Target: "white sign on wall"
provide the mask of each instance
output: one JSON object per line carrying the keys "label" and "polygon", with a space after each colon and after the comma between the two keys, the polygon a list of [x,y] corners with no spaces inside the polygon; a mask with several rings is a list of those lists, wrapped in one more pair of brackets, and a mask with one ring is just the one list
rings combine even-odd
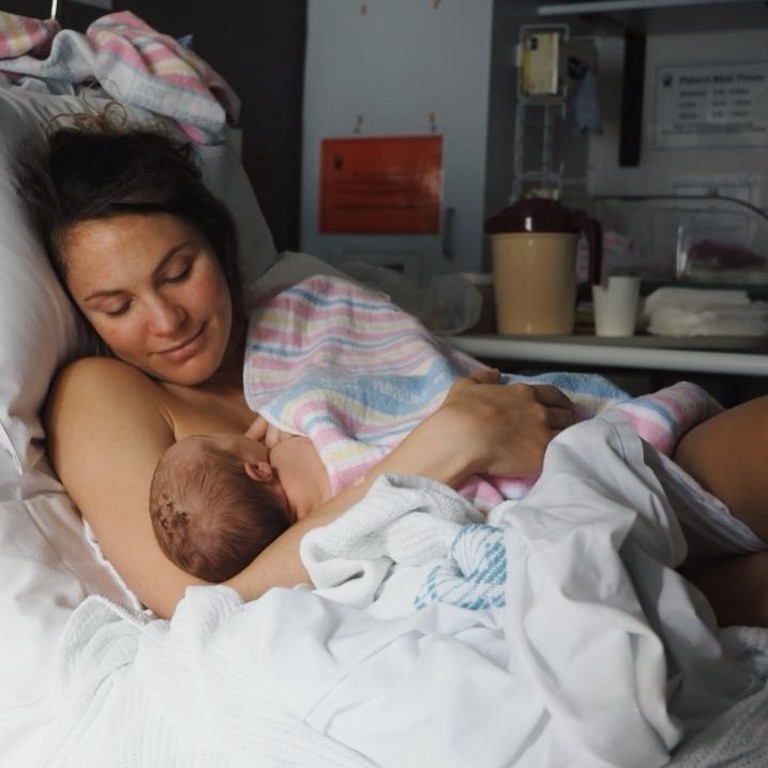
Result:
{"label": "white sign on wall", "polygon": [[675,66],[661,66],[656,69],[653,138],[654,148],[659,150],[719,148],[738,148],[768,146],[768,62],[746,62]]}

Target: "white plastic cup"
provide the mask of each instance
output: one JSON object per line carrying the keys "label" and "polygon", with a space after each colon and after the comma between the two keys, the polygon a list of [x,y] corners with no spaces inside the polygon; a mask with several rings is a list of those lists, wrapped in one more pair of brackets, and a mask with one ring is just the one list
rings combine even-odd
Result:
{"label": "white plastic cup", "polygon": [[637,321],[639,298],[640,278],[631,276],[609,276],[607,284],[592,285],[592,293],[594,312],[595,335],[615,337],[634,335]]}

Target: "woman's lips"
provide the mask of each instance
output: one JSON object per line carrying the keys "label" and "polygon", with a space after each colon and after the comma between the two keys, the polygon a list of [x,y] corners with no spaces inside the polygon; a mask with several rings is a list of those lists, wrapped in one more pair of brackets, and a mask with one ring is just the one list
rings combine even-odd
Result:
{"label": "woman's lips", "polygon": [[204,324],[196,334],[189,339],[177,345],[165,350],[156,353],[165,359],[178,362],[188,359],[196,354],[200,345],[205,328]]}

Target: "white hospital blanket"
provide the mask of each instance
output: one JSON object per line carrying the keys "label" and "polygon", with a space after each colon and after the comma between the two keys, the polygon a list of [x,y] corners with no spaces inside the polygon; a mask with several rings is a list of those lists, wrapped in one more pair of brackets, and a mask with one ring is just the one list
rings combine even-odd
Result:
{"label": "white hospital blanket", "polygon": [[[651,768],[667,764],[674,749],[691,743],[691,751],[673,764],[689,768],[710,748],[734,749],[734,766],[745,766],[764,745],[749,745],[756,729],[743,731],[740,745],[722,730],[734,704],[763,727],[760,653],[740,664],[724,650],[697,597],[671,568],[685,556],[685,544],[660,483],[643,460],[644,444],[619,416],[587,421],[563,432],[549,447],[541,479],[522,502],[508,502],[493,513],[493,525],[479,525],[459,495],[434,483],[399,477],[384,478],[360,504],[336,522],[305,537],[301,548],[307,565],[324,585],[321,589],[276,589],[245,605],[225,586],[190,588],[171,622],[144,619],[92,597],[74,613],[65,635],[58,676],[59,717],[35,766],[137,768],[316,766],[475,767],[531,766]],[[707,727],[720,729],[707,741]]]}

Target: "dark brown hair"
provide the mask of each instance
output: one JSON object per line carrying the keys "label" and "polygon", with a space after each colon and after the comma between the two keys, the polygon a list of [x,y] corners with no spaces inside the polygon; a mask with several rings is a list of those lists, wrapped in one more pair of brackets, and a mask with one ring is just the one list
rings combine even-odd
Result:
{"label": "dark brown hair", "polygon": [[158,544],[169,559],[187,572],[209,582],[220,583],[240,572],[270,543],[286,530],[290,525],[286,503],[273,487],[253,480],[245,473],[241,458],[201,439],[198,450],[168,450],[158,462],[150,487],[150,515]]}
{"label": "dark brown hair", "polygon": [[65,288],[67,284],[67,265],[63,256],[63,246],[72,227],[84,221],[103,219],[126,213],[166,213],[180,217],[202,234],[210,245],[226,279],[236,317],[240,312],[240,287],[237,229],[229,210],[205,185],[191,143],[177,139],[158,126],[139,128],[128,127],[114,117],[115,110],[106,110],[102,113],[84,113],[59,124],[54,123],[45,142],[30,143],[24,148],[16,165],[17,188],[43,241],[53,267]]}

